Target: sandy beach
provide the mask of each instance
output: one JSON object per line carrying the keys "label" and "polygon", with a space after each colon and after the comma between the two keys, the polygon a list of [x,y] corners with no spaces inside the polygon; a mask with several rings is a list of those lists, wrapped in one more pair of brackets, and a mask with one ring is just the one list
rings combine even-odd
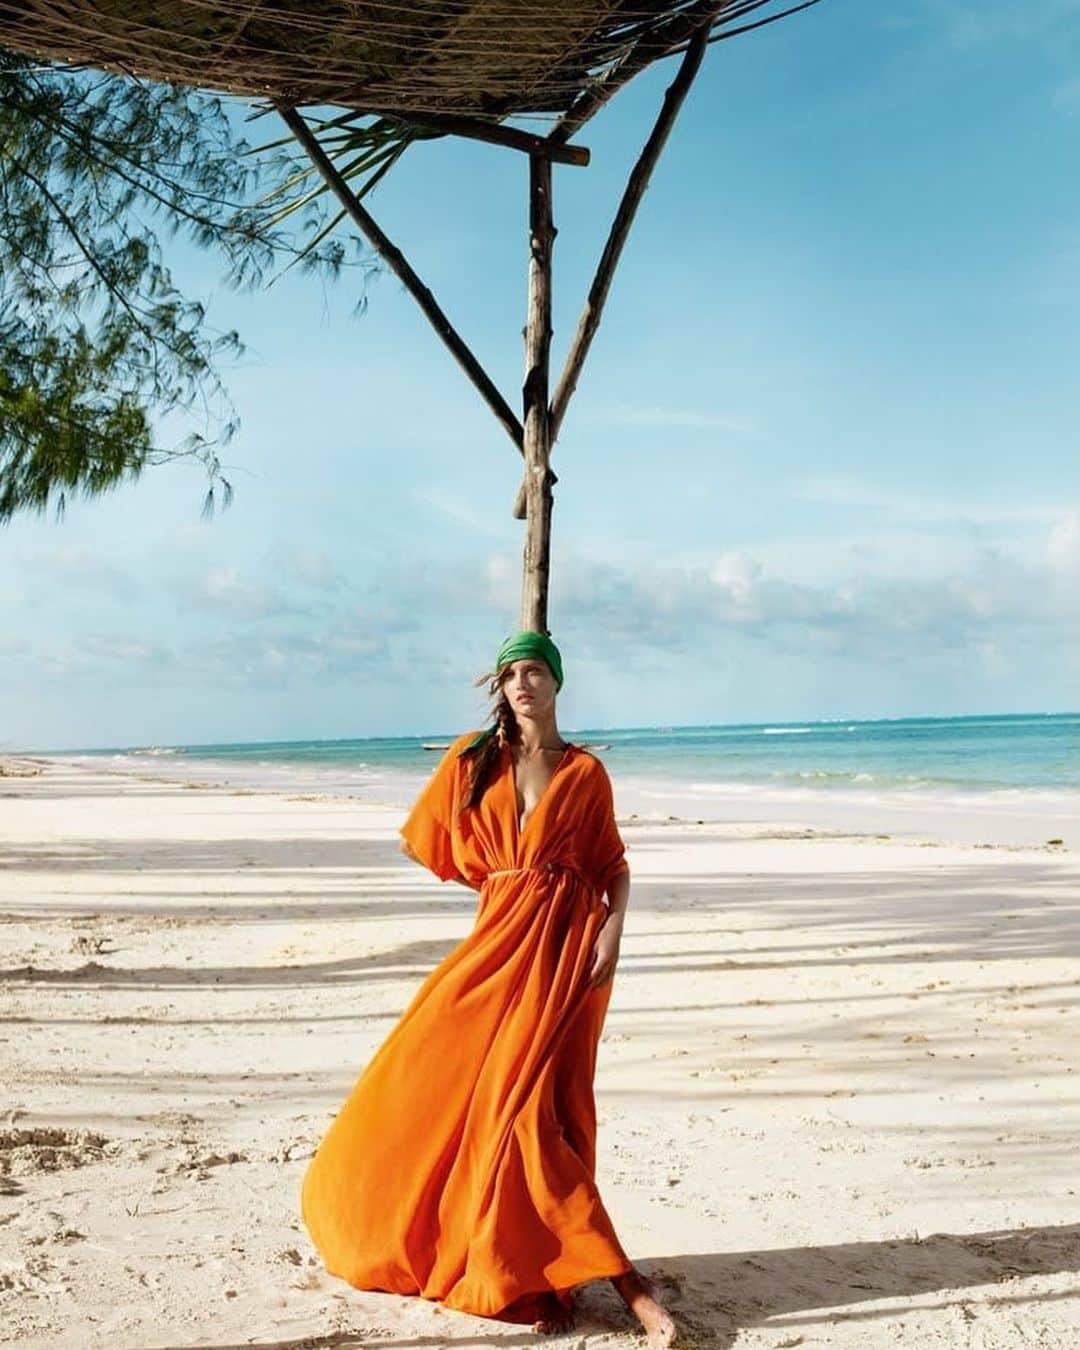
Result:
{"label": "sandy beach", "polygon": [[[600,1189],[626,1247],[665,1287],[688,1346],[1006,1349],[1080,1344],[1080,999],[1080,866],[1074,846],[1014,842],[1010,832],[950,843],[905,821],[905,833],[822,831],[803,821],[683,820],[674,809],[648,820],[619,811],[633,876],[630,910],[597,1072]],[[328,794],[250,791],[28,756],[1,761],[0,836],[3,1116],[0,1122],[0,1341],[31,1347],[263,1347],[632,1346],[635,1327],[608,1286],[585,1287],[578,1330],[558,1339],[446,1311],[431,1303],[356,1292],[323,1273],[300,1222],[296,1198],[305,1162],[352,1082],[426,973],[470,930],[476,894],[425,874],[396,851],[401,811]]]}

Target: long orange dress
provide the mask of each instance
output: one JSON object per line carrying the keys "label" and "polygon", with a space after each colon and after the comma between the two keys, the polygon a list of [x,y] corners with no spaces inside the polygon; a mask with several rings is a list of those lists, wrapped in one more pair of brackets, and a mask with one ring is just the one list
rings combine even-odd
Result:
{"label": "long orange dress", "polygon": [[587,987],[595,937],[607,913],[605,893],[611,880],[628,866],[614,816],[611,783],[600,759],[571,743],[521,829],[510,748],[503,746],[481,803],[459,818],[455,810],[467,765],[457,754],[477,733],[469,731],[452,742],[400,831],[422,862],[444,881],[460,876],[480,890],[474,928],[425,979],[402,1016],[361,1074],[308,1166],[302,1189],[303,1218],[329,1272],[362,1289],[421,1296],[457,1310],[519,1323],[542,1316],[544,1295],[567,1303],[574,1285],[631,1270],[595,1185],[596,1116],[593,1089],[596,1053],[613,982]]}

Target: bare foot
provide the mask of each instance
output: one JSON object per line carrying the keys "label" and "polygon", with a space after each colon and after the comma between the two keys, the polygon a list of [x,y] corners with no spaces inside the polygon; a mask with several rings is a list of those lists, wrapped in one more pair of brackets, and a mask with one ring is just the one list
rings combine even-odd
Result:
{"label": "bare foot", "polygon": [[558,1334],[568,1332],[575,1326],[575,1315],[572,1300],[568,1305],[554,1294],[543,1295],[541,1317],[531,1326],[534,1332],[544,1334]]}
{"label": "bare foot", "polygon": [[661,1302],[660,1289],[651,1279],[635,1268],[623,1275],[612,1278],[612,1283],[624,1301],[640,1322],[646,1333],[645,1344],[648,1350],[664,1350],[676,1344],[677,1327],[675,1323]]}

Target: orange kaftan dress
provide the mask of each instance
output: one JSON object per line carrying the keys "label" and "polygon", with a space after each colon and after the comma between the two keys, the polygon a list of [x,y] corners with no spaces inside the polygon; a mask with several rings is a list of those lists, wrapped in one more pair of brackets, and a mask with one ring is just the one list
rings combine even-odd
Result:
{"label": "orange kaftan dress", "polygon": [[303,1218],[329,1272],[362,1289],[423,1296],[458,1310],[514,1322],[534,1321],[546,1293],[567,1301],[574,1285],[631,1270],[595,1185],[596,1120],[593,1087],[597,1047],[613,983],[587,988],[594,941],[607,913],[606,886],[628,866],[614,817],[611,784],[601,760],[570,744],[523,829],[519,825],[511,749],[503,746],[480,804],[459,817],[455,810],[468,765],[457,754],[477,733],[469,732],[454,740],[399,831],[423,863],[444,881],[459,876],[480,889],[474,929],[429,975],[357,1081],[308,1166],[302,1189]]}

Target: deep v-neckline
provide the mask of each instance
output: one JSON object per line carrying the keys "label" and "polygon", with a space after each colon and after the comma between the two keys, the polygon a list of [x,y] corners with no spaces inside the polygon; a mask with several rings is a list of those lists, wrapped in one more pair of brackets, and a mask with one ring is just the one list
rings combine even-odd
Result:
{"label": "deep v-neckline", "polygon": [[506,772],[508,777],[513,809],[513,818],[515,830],[515,843],[519,843],[531,821],[536,815],[552,787],[555,779],[565,765],[575,747],[573,743],[568,742],[545,787],[523,824],[518,809],[518,793],[515,772],[515,766],[512,746],[506,742],[507,760]]}

